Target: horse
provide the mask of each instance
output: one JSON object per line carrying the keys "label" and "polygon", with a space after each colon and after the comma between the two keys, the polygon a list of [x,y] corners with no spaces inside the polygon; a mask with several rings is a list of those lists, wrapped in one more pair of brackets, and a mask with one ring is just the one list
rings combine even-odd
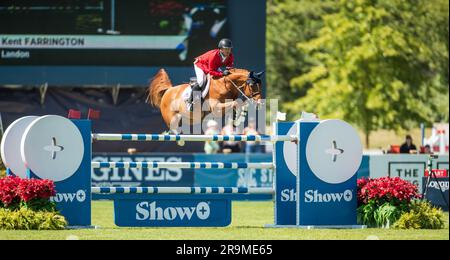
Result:
{"label": "horse", "polygon": [[194,113],[188,110],[182,95],[185,89],[190,87],[189,83],[173,86],[167,73],[164,69],[160,69],[150,83],[148,90],[147,103],[160,109],[163,119],[171,133],[180,134],[179,126],[182,118],[186,118],[190,125],[200,123],[205,116],[209,113],[221,113],[228,109],[235,109],[241,104],[235,100],[241,95],[249,101],[259,103],[261,98],[261,76],[264,72],[257,73],[243,69],[231,69],[229,76],[215,77],[210,77],[210,85],[209,90],[203,101],[207,103],[206,110],[204,104],[201,113]]}

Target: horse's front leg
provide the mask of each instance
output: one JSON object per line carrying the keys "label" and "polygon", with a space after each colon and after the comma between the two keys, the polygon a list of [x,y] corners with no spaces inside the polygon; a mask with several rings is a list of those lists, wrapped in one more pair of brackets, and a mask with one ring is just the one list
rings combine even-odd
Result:
{"label": "horse's front leg", "polygon": [[239,106],[239,102],[237,101],[230,101],[228,102],[215,102],[210,104],[211,109],[211,113],[212,113],[216,116],[221,116],[222,114],[232,110]]}

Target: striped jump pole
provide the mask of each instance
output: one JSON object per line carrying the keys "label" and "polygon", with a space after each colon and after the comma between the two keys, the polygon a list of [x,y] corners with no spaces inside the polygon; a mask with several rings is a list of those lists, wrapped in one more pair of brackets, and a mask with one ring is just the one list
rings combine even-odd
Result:
{"label": "striped jump pole", "polygon": [[270,194],[274,194],[274,188],[257,188],[235,187],[91,187],[91,194]]}
{"label": "striped jump pole", "polygon": [[[17,172],[22,170],[29,176],[44,179],[52,179],[55,183],[57,193],[52,199],[71,226],[82,226],[87,227],[91,225],[91,194],[112,194],[114,198],[114,217],[116,226],[131,227],[213,227],[226,226],[231,223],[232,197],[248,194],[274,194],[274,227],[317,227],[322,228],[339,227],[356,227],[357,191],[357,171],[362,159],[362,147],[357,131],[347,123],[340,120],[332,120],[301,119],[295,122],[279,122],[275,124],[274,136],[264,135],[177,135],[130,134],[92,134],[92,125],[90,120],[71,120],[57,115],[46,115],[26,122],[13,124],[6,130],[1,143],[3,160],[8,167],[15,166],[10,158],[19,158],[25,169],[17,168]],[[234,141],[275,142],[273,162],[269,163],[177,162],[92,162],[92,139],[96,140],[129,141]],[[204,169],[234,169],[251,168],[258,169],[273,168],[276,172],[273,188],[189,187],[133,187],[117,188],[113,187],[99,188],[91,187],[91,176],[92,168],[181,168]],[[5,152],[12,157],[4,157]]]}
{"label": "striped jump pole", "polygon": [[166,168],[189,169],[269,169],[274,168],[273,163],[232,163],[210,162],[91,162],[91,168],[131,168],[154,169]]}
{"label": "striped jump pole", "polygon": [[173,135],[151,134],[115,134],[99,133],[95,133],[91,135],[93,140],[104,141],[191,141],[195,142],[216,141],[242,141],[265,142],[273,142],[294,141],[298,141],[297,136],[291,135],[292,136],[286,135]]}

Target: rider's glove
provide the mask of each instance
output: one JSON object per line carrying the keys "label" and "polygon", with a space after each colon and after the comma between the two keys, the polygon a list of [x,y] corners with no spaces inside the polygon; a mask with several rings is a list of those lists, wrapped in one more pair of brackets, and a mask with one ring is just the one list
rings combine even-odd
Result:
{"label": "rider's glove", "polygon": [[223,71],[222,75],[223,73],[223,76],[227,76],[232,73],[228,70],[224,70],[226,71]]}

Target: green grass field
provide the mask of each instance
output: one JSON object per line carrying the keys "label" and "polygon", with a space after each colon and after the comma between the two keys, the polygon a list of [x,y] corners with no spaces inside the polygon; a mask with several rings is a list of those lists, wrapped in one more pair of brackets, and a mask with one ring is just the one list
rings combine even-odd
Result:
{"label": "green grass field", "polygon": [[0,239],[6,240],[19,239],[75,239],[86,240],[90,239],[121,240],[147,239],[162,240],[189,240],[193,239],[206,240],[268,240],[335,239],[378,239],[382,240],[397,239],[406,239],[410,240],[421,239],[449,239],[448,213],[446,213],[446,228],[441,230],[399,230],[377,229],[347,230],[333,230],[329,229],[317,230],[289,229],[274,229],[264,228],[264,225],[273,223],[273,202],[233,202],[233,222],[229,227],[221,228],[117,228],[113,222],[113,211],[112,202],[106,201],[94,201],[93,206],[93,225],[98,226],[98,229],[67,230],[61,231],[12,231],[0,230]]}

